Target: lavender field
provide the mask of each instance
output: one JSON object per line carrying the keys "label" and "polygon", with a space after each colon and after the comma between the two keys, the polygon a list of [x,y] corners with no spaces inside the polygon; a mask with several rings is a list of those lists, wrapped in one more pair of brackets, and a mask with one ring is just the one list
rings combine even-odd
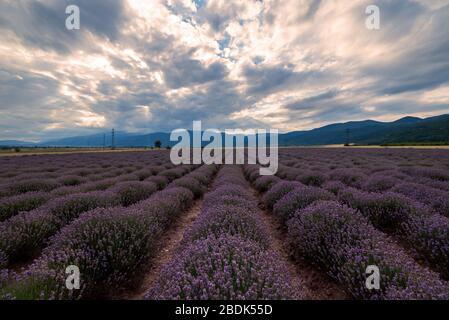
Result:
{"label": "lavender field", "polygon": [[[381,149],[292,149],[280,149],[280,166],[275,176],[260,176],[258,165],[172,165],[167,151],[129,152],[0,157],[0,299],[125,299],[178,300],[354,299],[358,300],[449,299],[449,150]],[[366,267],[375,265],[380,270],[380,289],[368,289]],[[80,272],[80,288],[67,289],[67,266],[77,266]]]}

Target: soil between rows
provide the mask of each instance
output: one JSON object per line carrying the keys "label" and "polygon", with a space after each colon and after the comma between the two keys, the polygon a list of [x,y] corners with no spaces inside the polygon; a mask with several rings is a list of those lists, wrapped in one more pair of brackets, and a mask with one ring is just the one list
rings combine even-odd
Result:
{"label": "soil between rows", "polygon": [[253,193],[258,200],[258,203],[261,221],[265,224],[272,238],[272,249],[278,252],[285,265],[287,266],[294,287],[303,292],[303,298],[310,300],[343,300],[351,298],[328,276],[303,260],[299,260],[294,258],[287,240],[286,230],[282,226],[280,221],[272,214],[267,210],[258,191],[251,187]]}
{"label": "soil between rows", "polygon": [[161,246],[160,249],[156,255],[151,261],[151,265],[148,270],[139,287],[132,292],[123,295],[120,299],[135,300],[143,299],[146,292],[152,287],[159,276],[164,265],[171,261],[183,237],[185,231],[194,223],[201,211],[203,201],[202,198],[197,200],[191,208],[177,219],[172,224],[162,237],[160,242]]}

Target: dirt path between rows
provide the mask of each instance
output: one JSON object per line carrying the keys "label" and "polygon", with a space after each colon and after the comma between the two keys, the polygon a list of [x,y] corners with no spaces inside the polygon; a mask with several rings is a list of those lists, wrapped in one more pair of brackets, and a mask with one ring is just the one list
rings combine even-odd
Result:
{"label": "dirt path between rows", "polygon": [[261,220],[266,226],[272,237],[272,246],[274,250],[278,252],[288,269],[292,280],[293,286],[297,287],[303,295],[302,299],[315,300],[336,300],[349,299],[348,295],[329,277],[325,274],[304,261],[295,259],[288,244],[286,232],[277,218],[267,210],[264,204],[261,200],[261,194],[251,187],[252,191],[257,199],[261,214]]}
{"label": "dirt path between rows", "polygon": [[151,266],[144,278],[141,282],[140,286],[131,293],[123,295],[120,299],[133,300],[138,300],[142,299],[147,291],[152,287],[159,276],[164,265],[170,262],[179,246],[184,234],[188,227],[192,225],[200,213],[203,201],[199,198],[194,204],[189,210],[189,211],[183,214],[177,219],[172,224],[168,230],[164,234],[160,241],[161,247],[159,251],[151,261]]}

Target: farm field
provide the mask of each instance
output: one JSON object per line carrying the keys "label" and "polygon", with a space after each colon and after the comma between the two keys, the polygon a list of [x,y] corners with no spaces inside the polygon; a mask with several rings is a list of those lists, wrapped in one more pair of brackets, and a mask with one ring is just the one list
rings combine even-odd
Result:
{"label": "farm field", "polygon": [[[354,299],[358,300],[449,299],[449,150],[343,148],[287,148],[279,150],[279,168],[275,176],[260,176],[258,165],[172,165],[167,150],[39,155],[16,157],[0,156],[0,299],[139,299],[162,300],[302,300]],[[368,289],[367,284],[367,266],[377,266],[380,276],[380,288]],[[68,290],[66,267],[78,267],[80,274],[79,288]]]}

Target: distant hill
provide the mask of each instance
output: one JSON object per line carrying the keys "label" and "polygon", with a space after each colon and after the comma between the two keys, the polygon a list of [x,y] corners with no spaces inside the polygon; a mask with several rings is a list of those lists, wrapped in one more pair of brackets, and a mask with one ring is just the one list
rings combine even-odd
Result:
{"label": "distant hill", "polygon": [[279,144],[283,146],[314,145],[343,144],[347,143],[360,144],[364,145],[369,144],[373,145],[410,142],[436,142],[449,141],[449,115],[442,115],[434,117],[423,119],[411,117],[406,117],[393,122],[381,122],[369,120],[329,125],[321,128],[305,131],[290,132],[281,136]]}
{"label": "distant hill", "polygon": [[26,147],[35,146],[36,144],[37,143],[23,141],[15,140],[0,140],[0,146],[5,146],[22,147]]}
{"label": "distant hill", "polygon": [[[137,147],[154,146],[154,144],[157,140],[161,141],[163,146],[170,145],[169,137],[168,133],[135,134],[123,132],[116,132],[115,137],[115,147]],[[104,139],[104,135],[100,134],[85,136],[72,137],[55,140],[44,141],[38,144],[42,146],[63,147],[102,147],[105,142],[106,146],[112,146],[111,135],[109,132]]]}
{"label": "distant hill", "polygon": [[[413,117],[407,117],[391,122],[382,122],[370,120],[333,124],[307,131],[295,131],[279,135],[279,146],[301,146],[343,144],[347,143],[363,145],[374,145],[400,143],[420,143],[443,142],[449,141],[449,115],[442,115],[424,119]],[[104,142],[104,136],[102,133],[93,135],[72,137],[46,141],[36,143],[12,140],[0,141],[0,146],[35,146],[68,147],[102,147]],[[170,134],[161,132],[145,134],[140,134],[121,132],[117,132],[115,136],[115,146],[120,147],[135,147],[154,146],[155,140],[160,140],[163,146],[172,146],[176,143],[169,140]],[[111,135],[107,133],[105,142],[106,146],[111,146]]]}

